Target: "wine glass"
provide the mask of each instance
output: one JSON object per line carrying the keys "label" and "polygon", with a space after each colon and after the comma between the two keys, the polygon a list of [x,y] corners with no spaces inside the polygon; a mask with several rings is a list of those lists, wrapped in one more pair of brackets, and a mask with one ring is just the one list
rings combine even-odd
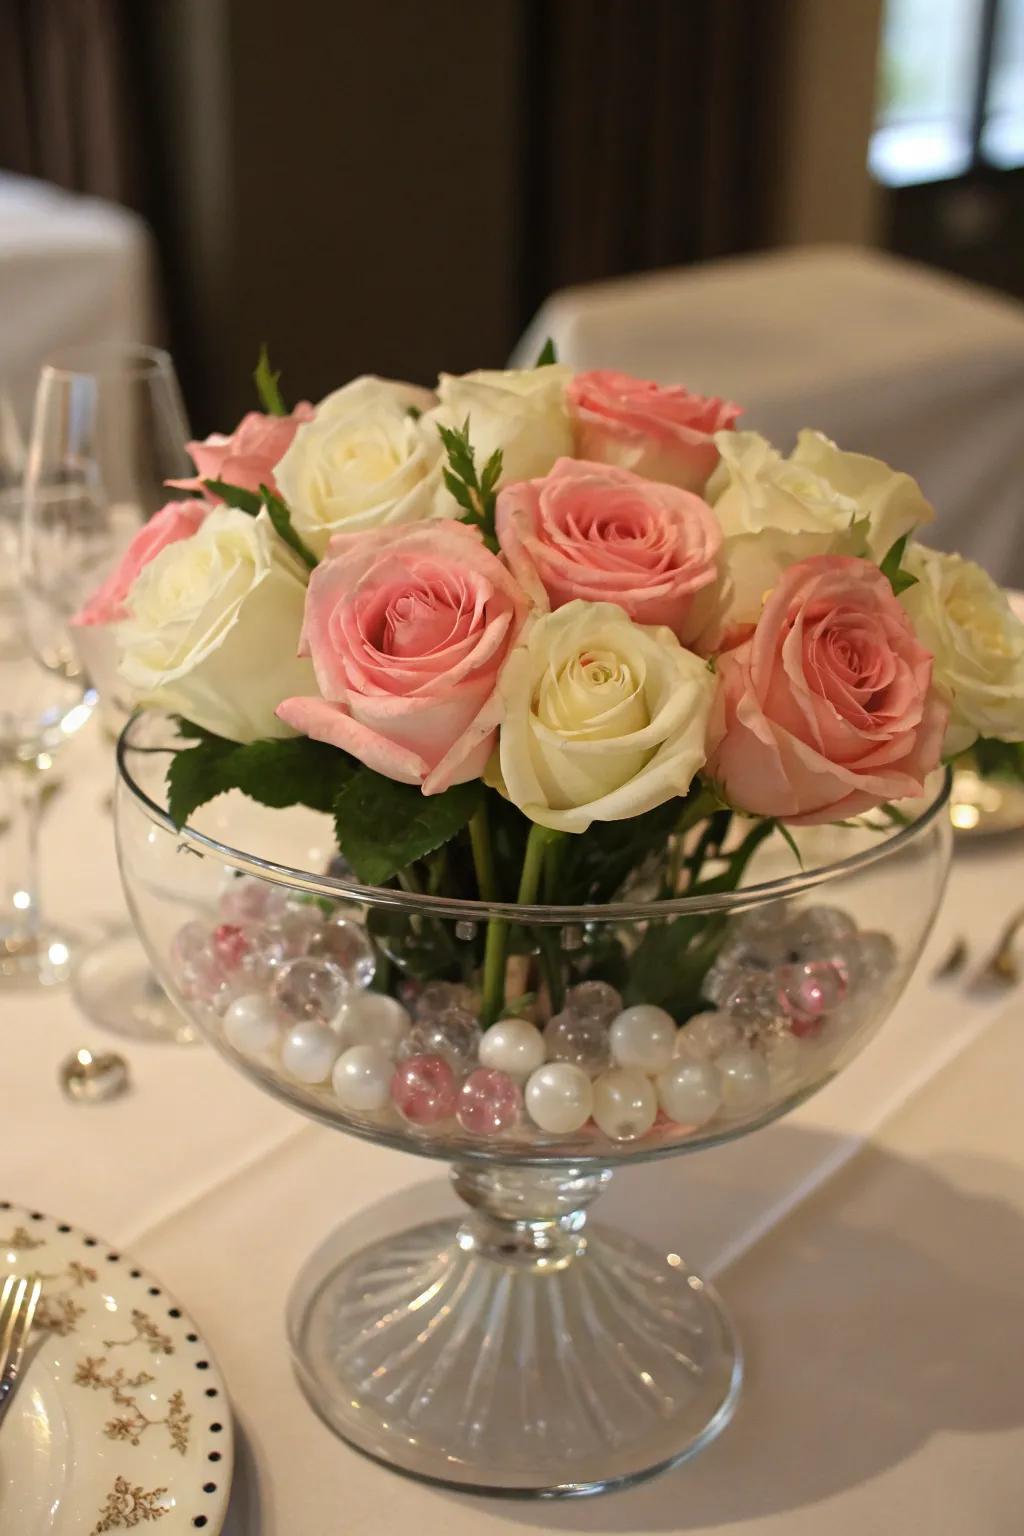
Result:
{"label": "wine glass", "polygon": [[[40,372],[30,433],[24,482],[27,520],[52,487],[75,487],[93,506],[98,535],[90,547],[89,585],[94,590],[114,567],[138,528],[173,496],[165,482],[190,473],[185,445],[190,433],[172,361],[165,351],[140,344],[73,347],[50,356]],[[133,931],[126,925],[83,954],[74,974],[75,997],[85,1014],[99,1026],[137,1038],[191,1042],[197,1035],[156,982]],[[98,695],[100,720],[113,740],[132,708],[117,675],[116,639],[110,627],[79,627],[73,631],[78,657]]]}
{"label": "wine glass", "polygon": [[69,634],[68,621],[83,596],[96,561],[96,547],[106,545],[95,503],[79,486],[47,487],[34,495],[30,520],[21,490],[8,489],[0,493],[0,545],[4,558],[5,599],[0,606],[0,768],[8,809],[3,835],[4,904],[0,919],[0,985],[49,985],[65,980],[76,957],[75,937],[50,925],[43,917],[39,892],[38,831],[42,788],[57,749],[89,719],[96,698]]}

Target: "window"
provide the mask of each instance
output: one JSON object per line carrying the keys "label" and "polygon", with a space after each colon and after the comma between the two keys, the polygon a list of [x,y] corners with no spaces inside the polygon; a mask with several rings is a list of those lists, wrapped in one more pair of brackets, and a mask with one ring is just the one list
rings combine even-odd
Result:
{"label": "window", "polygon": [[959,177],[983,162],[1002,170],[1024,166],[1024,0],[886,0],[880,53],[877,118],[869,153],[870,171],[884,184],[896,187]]}

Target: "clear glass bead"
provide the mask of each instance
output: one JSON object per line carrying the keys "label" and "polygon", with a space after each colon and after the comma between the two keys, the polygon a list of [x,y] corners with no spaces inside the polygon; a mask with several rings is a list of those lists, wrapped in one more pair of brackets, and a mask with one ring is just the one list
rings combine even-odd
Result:
{"label": "clear glass bead", "polygon": [[580,1015],[566,1010],[550,1019],[544,1030],[544,1042],[549,1061],[570,1063],[594,1077],[610,1064],[611,1052],[607,1021],[592,1015]]}
{"label": "clear glass bead", "polygon": [[793,949],[799,951],[802,958],[827,958],[838,948],[857,938],[857,925],[847,913],[838,907],[817,904],[795,912],[786,926],[787,937]]}
{"label": "clear glass bead", "polygon": [[851,986],[858,989],[878,986],[888,980],[895,968],[897,960],[897,948],[892,938],[885,933],[874,931],[865,931],[857,934],[856,939],[845,948]]}
{"label": "clear glass bead", "polygon": [[337,1015],[343,1003],[347,989],[343,977],[330,961],[308,958],[296,958],[286,962],[278,968],[273,985],[273,994],[278,1007],[292,1022],[318,1020],[327,1024]]}
{"label": "clear glass bead", "polygon": [[458,1075],[464,1075],[478,1063],[482,1032],[481,1027],[473,1015],[459,1007],[449,1007],[446,1011],[417,1020],[399,1048],[399,1054],[402,1059],[412,1056],[435,1055],[442,1057]]}
{"label": "clear glass bead", "polygon": [[232,879],[221,894],[218,905],[221,921],[243,927],[249,924],[268,925],[280,920],[286,910],[287,898],[281,888],[262,880],[244,876]]}
{"label": "clear glass bead", "polygon": [[209,1002],[224,983],[224,973],[213,946],[213,930],[204,922],[193,920],[183,925],[177,932],[171,944],[169,957],[174,978],[183,995],[188,999],[203,1002]]}
{"label": "clear glass bead", "polygon": [[722,1051],[741,1043],[743,1039],[743,1032],[737,1023],[730,1015],[723,1012],[705,1012],[692,1017],[682,1025],[677,1034],[675,1044],[676,1056],[689,1056],[696,1060],[712,1060]]}
{"label": "clear glass bead", "polygon": [[319,908],[311,904],[291,904],[274,927],[288,956],[294,958],[306,956],[313,941],[321,931],[323,919]]}
{"label": "clear glass bead", "polygon": [[475,1016],[477,1000],[471,988],[463,984],[444,981],[432,981],[427,984],[417,996],[413,1010],[416,1021],[425,1020],[444,1014],[453,1008]]}
{"label": "clear glass bead", "polygon": [[622,997],[615,988],[603,981],[588,980],[569,988],[565,994],[564,1011],[581,1018],[591,1018],[608,1025],[614,1017],[622,1011]]}
{"label": "clear glass bead", "polygon": [[324,921],[310,937],[307,954],[312,957],[330,960],[337,968],[348,986],[358,990],[368,987],[372,981],[376,970],[376,959],[372,945],[363,927],[349,919],[339,916]]}

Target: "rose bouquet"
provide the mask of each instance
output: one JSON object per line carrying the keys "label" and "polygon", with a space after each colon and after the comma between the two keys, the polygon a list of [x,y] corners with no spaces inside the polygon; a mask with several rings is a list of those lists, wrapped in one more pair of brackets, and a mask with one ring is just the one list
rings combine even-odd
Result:
{"label": "rose bouquet", "polygon": [[[610,372],[574,374],[547,354],[533,370],[442,375],[435,392],[366,376],[288,414],[264,355],[256,375],[264,411],[247,415],[234,433],[188,444],[198,474],[144,527],[79,622],[117,625],[123,675],[140,701],[178,716],[181,739],[169,767],[169,810],[179,826],[204,802],[232,788],[274,807],[302,803],[333,816],[341,859],[357,883],[490,901],[596,904],[639,890],[654,898],[734,889],[759,844],[794,827],[875,815],[883,827],[943,760],[983,740],[1024,739],[1024,627],[980,568],[912,541],[934,514],[913,479],[806,430],[787,458],[756,433],[736,430],[737,406]],[[506,923],[491,923],[469,962],[423,940],[390,947],[413,981],[470,981],[486,1027],[515,1005],[515,952]],[[652,997],[679,1018],[698,1010],[715,949],[697,925]],[[539,946],[549,1012],[563,1003],[558,959]]]}

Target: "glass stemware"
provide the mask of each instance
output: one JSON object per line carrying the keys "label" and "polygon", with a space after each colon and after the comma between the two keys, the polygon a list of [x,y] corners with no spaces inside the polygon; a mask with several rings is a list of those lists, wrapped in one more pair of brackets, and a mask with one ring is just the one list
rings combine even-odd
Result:
{"label": "glass stemware", "polygon": [[68,620],[85,592],[98,529],[95,504],[77,487],[42,489],[34,499],[31,520],[23,518],[23,493],[11,490],[0,493],[0,533],[2,600],[0,604],[0,767],[8,810],[0,832],[3,837],[4,905],[0,918],[0,983],[45,986],[67,979],[75,952],[74,937],[44,921],[39,894],[38,830],[42,792],[57,749],[89,719],[96,698],[69,635]]}
{"label": "glass stemware", "polygon": [[[140,526],[177,493],[167,490],[166,481],[190,473],[185,445],[190,434],[171,357],[160,349],[135,344],[71,348],[51,356],[40,371],[29,441],[24,482],[27,520],[54,487],[74,487],[93,509],[95,528],[82,600],[105,579]],[[120,1035],[189,1043],[197,1034],[160,988],[131,929],[126,926],[84,952],[74,974],[75,999],[91,1021]],[[98,695],[98,714],[107,733],[113,740],[131,708],[118,679],[115,635],[109,626],[74,628],[74,643],[80,662]]]}

